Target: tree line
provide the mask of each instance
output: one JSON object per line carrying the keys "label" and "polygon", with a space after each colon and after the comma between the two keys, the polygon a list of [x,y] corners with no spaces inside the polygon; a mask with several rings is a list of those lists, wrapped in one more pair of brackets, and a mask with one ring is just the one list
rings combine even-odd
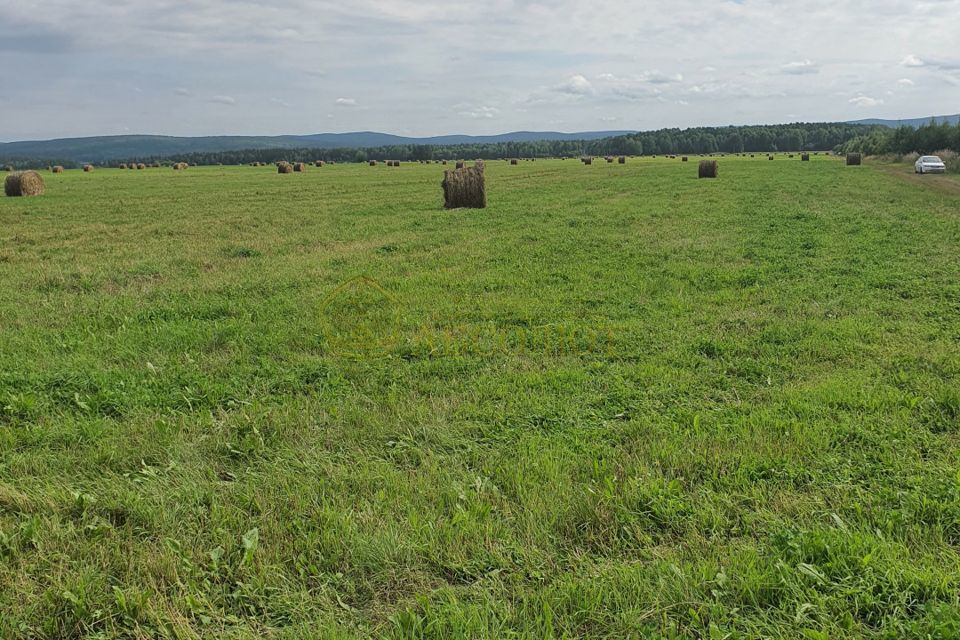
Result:
{"label": "tree line", "polygon": [[[132,162],[169,165],[174,161],[183,161],[195,165],[270,163],[281,161],[302,162],[321,160],[332,162],[358,162],[394,160],[408,161],[472,159],[576,157],[582,156],[735,153],[818,150],[858,151],[871,155],[889,153],[931,152],[941,149],[960,151],[960,126],[932,123],[919,128],[905,127],[893,129],[877,125],[872,126],[841,123],[803,123],[757,126],[702,127],[687,129],[664,129],[596,140],[535,141],[445,145],[399,145],[363,148],[250,149],[246,150],[194,152],[170,156],[147,156],[127,158],[110,162],[112,166]],[[80,166],[73,160],[10,158],[0,160],[0,165],[10,165],[16,168],[35,168],[58,164],[68,168]]]}
{"label": "tree line", "polygon": [[948,150],[960,153],[960,122],[954,125],[933,121],[918,128],[902,126],[895,129],[885,128],[876,129],[850,139],[842,145],[840,150],[846,152],[860,152],[866,155],[901,154],[917,153],[922,155],[944,150]]}
{"label": "tree line", "polygon": [[304,162],[319,160],[331,162],[358,162],[394,160],[404,161],[474,159],[575,157],[584,156],[731,153],[818,150],[832,150],[855,138],[883,127],[835,123],[799,123],[787,125],[706,127],[687,129],[664,129],[596,140],[533,141],[442,145],[397,145],[362,148],[347,148],[255,149],[213,152],[195,152],[169,157],[154,156],[129,158],[122,162],[167,163],[175,159],[197,165],[224,164],[274,163],[279,161]]}

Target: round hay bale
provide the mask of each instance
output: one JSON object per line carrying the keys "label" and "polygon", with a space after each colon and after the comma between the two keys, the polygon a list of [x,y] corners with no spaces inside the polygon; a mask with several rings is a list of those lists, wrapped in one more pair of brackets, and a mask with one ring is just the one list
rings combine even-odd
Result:
{"label": "round hay bale", "polygon": [[94,166],[90,164],[85,164],[83,167],[83,171],[86,172],[90,172],[94,171]]}
{"label": "round hay bale", "polygon": [[38,196],[43,194],[44,190],[44,184],[41,175],[34,171],[11,172],[4,181],[4,187],[5,195],[9,197],[17,197]]}
{"label": "round hay bale", "polygon": [[3,171],[7,172],[11,172],[15,169],[12,166],[8,165],[7,165],[3,167]]}
{"label": "round hay bale", "polygon": [[277,164],[278,174],[288,174],[293,173],[294,169],[293,165],[287,162],[281,162]]}
{"label": "round hay bale", "polygon": [[474,167],[451,170],[445,170],[443,179],[441,183],[444,195],[444,205],[446,209],[463,208],[486,208],[487,204],[484,169],[483,161],[478,161]]}
{"label": "round hay bale", "polygon": [[372,167],[377,165],[378,164],[376,160],[369,160],[368,164]]}
{"label": "round hay bale", "polygon": [[319,168],[324,166],[324,161],[318,160],[319,161],[315,161],[314,166]]}
{"label": "round hay bale", "polygon": [[128,165],[125,163],[121,163],[119,166],[120,169],[124,169],[124,170],[128,168]]}
{"label": "round hay bale", "polygon": [[682,162],[688,162],[689,160],[688,156],[682,156],[681,159]]}
{"label": "round hay bale", "polygon": [[455,168],[457,169],[461,169],[465,168],[465,162],[461,160],[460,161],[456,161]]}
{"label": "round hay bale", "polygon": [[699,178],[716,178],[718,175],[718,162],[714,160],[703,160],[699,162],[698,175]]}
{"label": "round hay bale", "polygon": [[584,165],[592,165],[593,160],[594,159],[589,157],[585,157],[581,159],[581,160]]}
{"label": "round hay bale", "polygon": [[848,153],[846,156],[846,166],[860,166],[862,163],[862,153]]}
{"label": "round hay bale", "polygon": [[626,164],[626,157],[624,156],[622,156],[618,158],[618,163],[621,164],[621,165]]}
{"label": "round hay bale", "polygon": [[293,164],[293,171],[296,172],[305,172],[306,168],[306,164],[302,162],[298,162]]}
{"label": "round hay bale", "polygon": [[804,153],[802,154],[801,155],[801,161],[808,162],[810,161],[810,154],[808,153]]}
{"label": "round hay bale", "polygon": [[177,162],[172,165],[173,170],[177,171],[181,171],[186,169],[188,167],[187,163],[183,162]]}
{"label": "round hay bale", "polygon": [[52,173],[59,174],[63,173],[64,171],[64,167],[59,165],[51,168]]}
{"label": "round hay bale", "polygon": [[516,159],[511,159],[510,161],[510,165],[514,166],[518,165],[518,160]]}
{"label": "round hay bale", "polygon": [[774,161],[774,156],[772,155],[768,155],[768,160],[772,161],[773,159]]}

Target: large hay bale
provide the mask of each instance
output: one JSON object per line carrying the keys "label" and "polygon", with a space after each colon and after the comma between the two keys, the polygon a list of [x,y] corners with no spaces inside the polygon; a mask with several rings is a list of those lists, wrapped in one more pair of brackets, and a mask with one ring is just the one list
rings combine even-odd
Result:
{"label": "large hay bale", "polygon": [[457,169],[461,169],[465,168],[465,162],[461,160],[456,162],[455,167]]}
{"label": "large hay bale", "polygon": [[121,163],[119,166],[120,169],[126,170],[128,167],[129,166],[125,163]]}
{"label": "large hay bale", "polygon": [[592,165],[593,159],[589,157],[585,157],[581,159],[581,160],[584,165]]}
{"label": "large hay bale", "polygon": [[453,170],[445,170],[442,185],[444,196],[444,205],[446,209],[463,208],[486,208],[487,204],[484,169],[483,161],[478,161],[475,167],[468,168],[464,167]]}
{"label": "large hay bale", "polygon": [[807,162],[810,161],[810,154],[808,153],[804,153],[802,154],[801,155],[801,161]]}
{"label": "large hay bale", "polygon": [[294,172],[294,166],[288,162],[281,162],[277,164],[278,174],[289,174]]}
{"label": "large hay bale", "polygon": [[626,157],[624,156],[622,156],[618,158],[618,163],[622,165],[622,164],[626,164]]}
{"label": "large hay bale", "polygon": [[136,167],[138,170],[142,170],[146,169],[146,165],[143,163],[138,163]]}
{"label": "large hay bale", "polygon": [[518,160],[516,159],[511,159],[510,162],[511,165],[514,166],[518,165]]}
{"label": "large hay bale", "polygon": [[306,168],[306,164],[302,162],[298,162],[293,164],[293,171],[296,172],[305,172]]}
{"label": "large hay bale", "polygon": [[64,167],[62,166],[56,165],[58,166],[53,166],[51,169],[52,173],[59,174],[63,173],[64,171]]}
{"label": "large hay bale", "polygon": [[848,153],[846,156],[846,166],[860,166],[862,163],[862,155],[859,153]]}
{"label": "large hay bale", "polygon": [[688,156],[682,156],[681,159],[682,162],[688,162],[689,160]]}
{"label": "large hay bale", "polygon": [[772,161],[773,159],[774,161],[774,156],[772,155],[768,155],[768,160]]}
{"label": "large hay bale", "polygon": [[41,175],[34,171],[23,171],[9,174],[6,178],[4,184],[4,190],[7,197],[34,196],[42,195],[44,191],[44,184]]}
{"label": "large hay bale", "polygon": [[369,166],[374,167],[372,166],[377,166],[377,164],[378,164],[376,160],[369,160]]}
{"label": "large hay bale", "polygon": [[176,171],[180,171],[185,170],[188,166],[188,164],[184,162],[178,162],[173,164],[172,168]]}
{"label": "large hay bale", "polygon": [[8,172],[8,173],[13,171],[14,169],[12,166],[8,165],[7,165],[3,167],[3,171]]}
{"label": "large hay bale", "polygon": [[698,175],[699,178],[716,178],[718,175],[718,162],[714,160],[703,160],[699,162]]}
{"label": "large hay bale", "polygon": [[94,166],[90,164],[85,164],[83,167],[83,171],[86,172],[91,172],[94,170]]}
{"label": "large hay bale", "polygon": [[394,168],[395,167],[399,167],[401,166],[401,162],[397,160],[396,159],[393,163]]}
{"label": "large hay bale", "polygon": [[324,161],[318,160],[319,161],[315,161],[314,166],[317,167],[324,167],[325,165]]}

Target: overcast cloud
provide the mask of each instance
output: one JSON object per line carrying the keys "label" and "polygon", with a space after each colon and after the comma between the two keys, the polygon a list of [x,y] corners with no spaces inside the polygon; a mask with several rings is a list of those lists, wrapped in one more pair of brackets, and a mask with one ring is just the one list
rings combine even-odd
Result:
{"label": "overcast cloud", "polygon": [[332,131],[376,130],[404,135],[487,134],[518,130],[652,129],[661,127],[859,119],[869,117],[915,117],[960,112],[960,0],[794,0],[584,2],[580,0],[293,0],[268,3],[239,0],[43,0],[0,0],[0,64],[6,71],[0,91],[0,140],[136,133],[182,135],[314,133]]}

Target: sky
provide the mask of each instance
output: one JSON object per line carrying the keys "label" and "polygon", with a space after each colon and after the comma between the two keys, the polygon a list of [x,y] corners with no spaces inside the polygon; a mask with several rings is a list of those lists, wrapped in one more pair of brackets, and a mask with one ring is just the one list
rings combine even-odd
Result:
{"label": "sky", "polygon": [[593,0],[256,0],[0,0],[0,141],[140,133],[174,135],[270,135],[373,130],[408,136],[459,134],[486,135],[518,130],[585,131],[886,118],[907,118],[960,113],[960,0],[681,0],[659,1]]}

